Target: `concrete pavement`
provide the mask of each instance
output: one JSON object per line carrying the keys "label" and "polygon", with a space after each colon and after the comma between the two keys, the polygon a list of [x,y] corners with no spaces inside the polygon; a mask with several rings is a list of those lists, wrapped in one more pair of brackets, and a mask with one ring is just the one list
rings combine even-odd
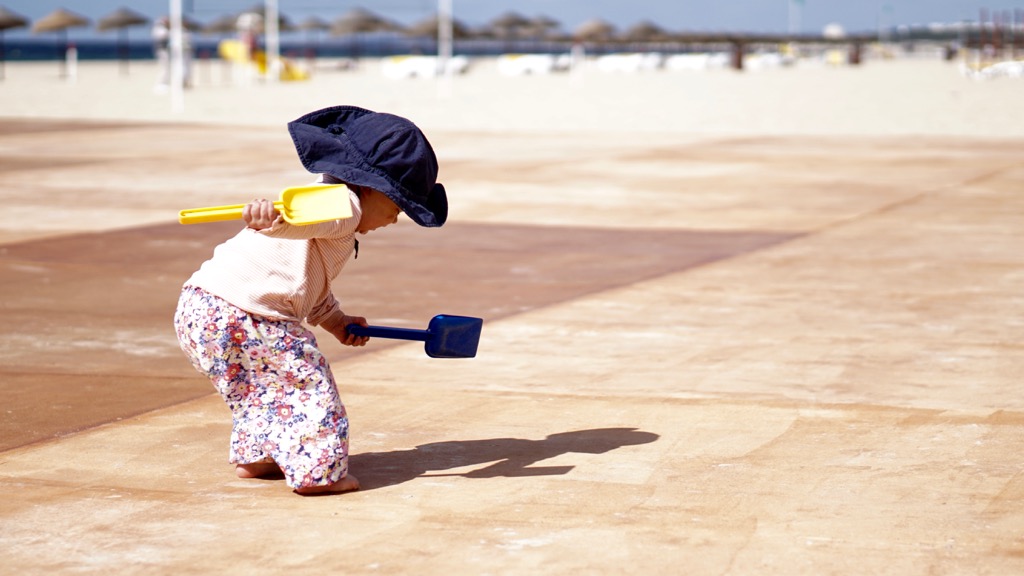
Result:
{"label": "concrete pavement", "polygon": [[439,230],[419,230],[408,222],[367,237],[335,288],[348,310],[379,322],[418,327],[439,311],[486,318],[478,358],[464,361],[431,361],[418,345],[375,341],[361,351],[326,344],[352,423],[352,467],[365,489],[342,496],[298,498],[279,481],[239,481],[226,463],[230,414],[179,353],[169,321],[180,283],[233,228],[231,224],[185,227],[173,223],[176,211],[308,181],[280,128],[4,120],[0,125],[0,172],[6,217],[0,231],[0,285],[6,329],[0,332],[0,391],[5,399],[0,458],[0,545],[11,573],[222,573],[242,570],[403,574],[635,573],[640,574],[1007,574],[1023,571],[1024,399],[1019,392],[1024,270],[1024,143],[1011,140],[863,137],[738,137],[557,133],[546,136],[432,132],[452,202],[451,224]]}

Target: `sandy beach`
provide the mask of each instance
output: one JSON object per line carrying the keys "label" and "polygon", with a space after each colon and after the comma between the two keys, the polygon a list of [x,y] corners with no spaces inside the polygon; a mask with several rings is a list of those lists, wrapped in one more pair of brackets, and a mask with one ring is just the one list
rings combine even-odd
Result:
{"label": "sandy beach", "polygon": [[80,62],[74,83],[60,79],[58,63],[8,63],[1,96],[2,116],[174,122],[193,122],[277,126],[311,110],[344,102],[413,117],[426,129],[437,131],[540,132],[725,135],[940,135],[1017,138],[1024,135],[1024,114],[1018,105],[1021,83],[1012,79],[972,80],[959,72],[959,62],[945,62],[936,58],[873,60],[862,66],[830,66],[811,60],[794,67],[738,72],[732,70],[604,72],[592,64],[577,72],[530,76],[501,76],[493,59],[474,60],[466,74],[447,79],[420,78],[392,79],[381,73],[381,60],[361,60],[355,70],[339,71],[336,60],[316,63],[310,81],[272,83],[255,80],[244,82],[245,74],[218,60],[197,60],[193,67],[194,88],[186,92],[182,111],[174,112],[169,94],[153,94],[158,71],[154,62],[132,62],[126,76],[115,63]]}
{"label": "sandy beach", "polygon": [[[973,80],[952,63],[922,58],[761,70],[600,72],[507,78],[487,59],[452,79],[388,79],[373,60],[345,72],[323,61],[308,82],[235,84],[219,62],[198,62],[181,111],[154,89],[155,64],[134,61],[127,76],[113,63],[80,62],[74,82],[59,77],[59,64],[7,62],[0,88],[0,180],[7,217],[0,226],[0,295],[7,328],[0,332],[0,488],[0,543],[11,573],[212,574],[248,570],[276,573],[327,570],[363,574],[1008,574],[1024,572],[1024,397],[1020,393],[1024,263],[1024,112],[1021,79]],[[423,327],[434,313],[484,317],[478,357],[441,362],[424,356],[422,345],[375,341],[359,351],[324,342],[352,422],[352,470],[364,484],[359,492],[327,498],[296,497],[279,481],[238,480],[226,460],[231,415],[178,350],[170,320],[181,283],[238,224],[179,226],[178,209],[242,201],[310,180],[296,159],[283,124],[315,108],[349,103],[407,116],[422,127],[435,145],[452,208],[448,225],[421,230],[407,220],[367,238],[334,287],[347,310],[386,325]]]}

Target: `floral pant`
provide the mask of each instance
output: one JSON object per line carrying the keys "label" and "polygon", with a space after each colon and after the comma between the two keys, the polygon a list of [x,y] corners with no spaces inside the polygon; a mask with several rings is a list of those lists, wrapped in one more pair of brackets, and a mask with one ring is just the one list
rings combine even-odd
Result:
{"label": "floral pant", "polygon": [[197,287],[186,286],[182,292],[174,319],[179,344],[196,369],[208,376],[232,412],[233,418],[229,463],[244,464],[274,461],[281,468],[290,487],[295,488],[333,484],[346,475],[348,466],[348,420],[329,366],[317,346],[314,334],[298,322],[274,320],[250,314]]}

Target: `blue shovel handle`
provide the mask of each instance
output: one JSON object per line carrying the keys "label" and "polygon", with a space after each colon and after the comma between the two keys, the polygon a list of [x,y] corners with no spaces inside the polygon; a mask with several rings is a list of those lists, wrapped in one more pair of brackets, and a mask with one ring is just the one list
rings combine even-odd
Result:
{"label": "blue shovel handle", "polygon": [[427,341],[431,335],[429,331],[403,328],[376,326],[371,326],[365,327],[358,324],[349,324],[345,329],[351,334],[358,336],[376,337],[416,341]]}

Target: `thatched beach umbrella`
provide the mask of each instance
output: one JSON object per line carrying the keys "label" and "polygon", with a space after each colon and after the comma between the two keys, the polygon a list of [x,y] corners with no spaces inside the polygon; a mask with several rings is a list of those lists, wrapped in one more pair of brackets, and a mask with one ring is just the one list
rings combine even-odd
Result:
{"label": "thatched beach umbrella", "polygon": [[629,27],[622,35],[622,39],[635,45],[639,45],[642,49],[649,50],[653,48],[655,44],[669,42],[673,40],[672,34],[656,24],[650,21],[641,21]]}
{"label": "thatched beach umbrella", "polygon": [[649,21],[641,21],[627,28],[623,35],[624,39],[631,42],[656,42],[667,41],[672,36],[661,27],[654,23]]}
{"label": "thatched beach umbrella", "polygon": [[61,8],[54,11],[36,22],[32,28],[33,33],[58,32],[63,32],[70,28],[88,26],[91,21],[87,18]]}
{"label": "thatched beach umbrella", "polygon": [[481,32],[481,36],[503,41],[506,45],[502,48],[506,52],[514,51],[513,43],[517,40],[529,38],[532,24],[530,19],[513,11],[504,13],[487,23]]}
{"label": "thatched beach umbrella", "polygon": [[488,25],[499,35],[503,34],[509,37],[518,37],[524,29],[528,29],[532,24],[531,20],[515,12],[510,11],[503,14],[492,20]]}
{"label": "thatched beach umbrella", "polygon": [[3,34],[5,30],[22,27],[26,27],[29,23],[28,19],[10,11],[3,7],[0,7],[0,80],[4,79],[4,64],[5,58]]}
{"label": "thatched beach umbrella", "polygon": [[203,27],[202,23],[196,20],[190,18],[186,16],[182,16],[182,24],[183,30],[192,33],[200,33]]}
{"label": "thatched beach umbrella", "polygon": [[317,32],[330,30],[332,26],[328,22],[316,16],[311,16],[299,23],[296,28],[299,30],[310,32]]}
{"label": "thatched beach umbrella", "polygon": [[386,32],[402,32],[402,26],[365,9],[361,8],[354,8],[334,21],[331,26],[331,34],[337,36],[355,36],[354,50],[358,56],[358,38],[360,34]]}
{"label": "thatched beach umbrella", "polygon": [[233,15],[223,15],[202,26],[199,31],[202,35],[222,35],[233,34],[237,28],[237,16]]}
{"label": "thatched beach umbrella", "polygon": [[[439,19],[436,15],[413,24],[406,28],[403,32],[406,35],[412,37],[432,37],[436,39],[438,37]],[[473,37],[470,28],[460,21],[452,19],[452,35],[454,39],[467,39]]]}
{"label": "thatched beach umbrella", "polygon": [[121,70],[122,74],[127,74],[128,70],[128,28],[135,26],[145,25],[149,23],[149,19],[145,16],[141,14],[124,7],[100,19],[97,25],[97,30],[102,32],[113,30],[118,30],[118,51],[121,62]]}
{"label": "thatched beach umbrella", "polygon": [[27,26],[29,21],[25,17],[10,11],[4,7],[0,7],[0,32],[9,29],[23,27]]}
{"label": "thatched beach umbrella", "polygon": [[145,16],[128,8],[123,7],[110,14],[101,18],[97,24],[97,29],[101,31],[118,30],[127,28],[133,26],[145,25],[149,23],[149,19]]}
{"label": "thatched beach umbrella", "polygon": [[538,16],[530,20],[529,28],[531,36],[540,39],[550,39],[558,36],[561,26],[560,22],[552,18],[545,16]]}
{"label": "thatched beach umbrella", "polygon": [[362,8],[354,8],[337,19],[331,26],[331,34],[338,36],[377,32],[394,32],[402,30],[401,26],[370,11]]}
{"label": "thatched beach umbrella", "polygon": [[[244,14],[258,14],[262,19],[264,23],[264,27],[258,31],[261,33],[265,33],[266,9],[266,3],[260,2],[247,9],[240,12],[239,15]],[[290,32],[296,29],[287,16],[279,12],[278,15],[278,28],[279,32]]]}
{"label": "thatched beach umbrella", "polygon": [[54,11],[36,22],[32,27],[32,32],[36,34],[52,32],[58,32],[58,59],[61,63],[61,77],[67,77],[67,71],[65,55],[67,51],[67,29],[75,27],[84,27],[90,25],[90,19],[61,8]]}
{"label": "thatched beach umbrella", "polygon": [[573,35],[574,40],[582,42],[588,42],[600,44],[606,43],[612,40],[616,31],[615,26],[601,19],[593,19],[583,23],[574,30]]}

